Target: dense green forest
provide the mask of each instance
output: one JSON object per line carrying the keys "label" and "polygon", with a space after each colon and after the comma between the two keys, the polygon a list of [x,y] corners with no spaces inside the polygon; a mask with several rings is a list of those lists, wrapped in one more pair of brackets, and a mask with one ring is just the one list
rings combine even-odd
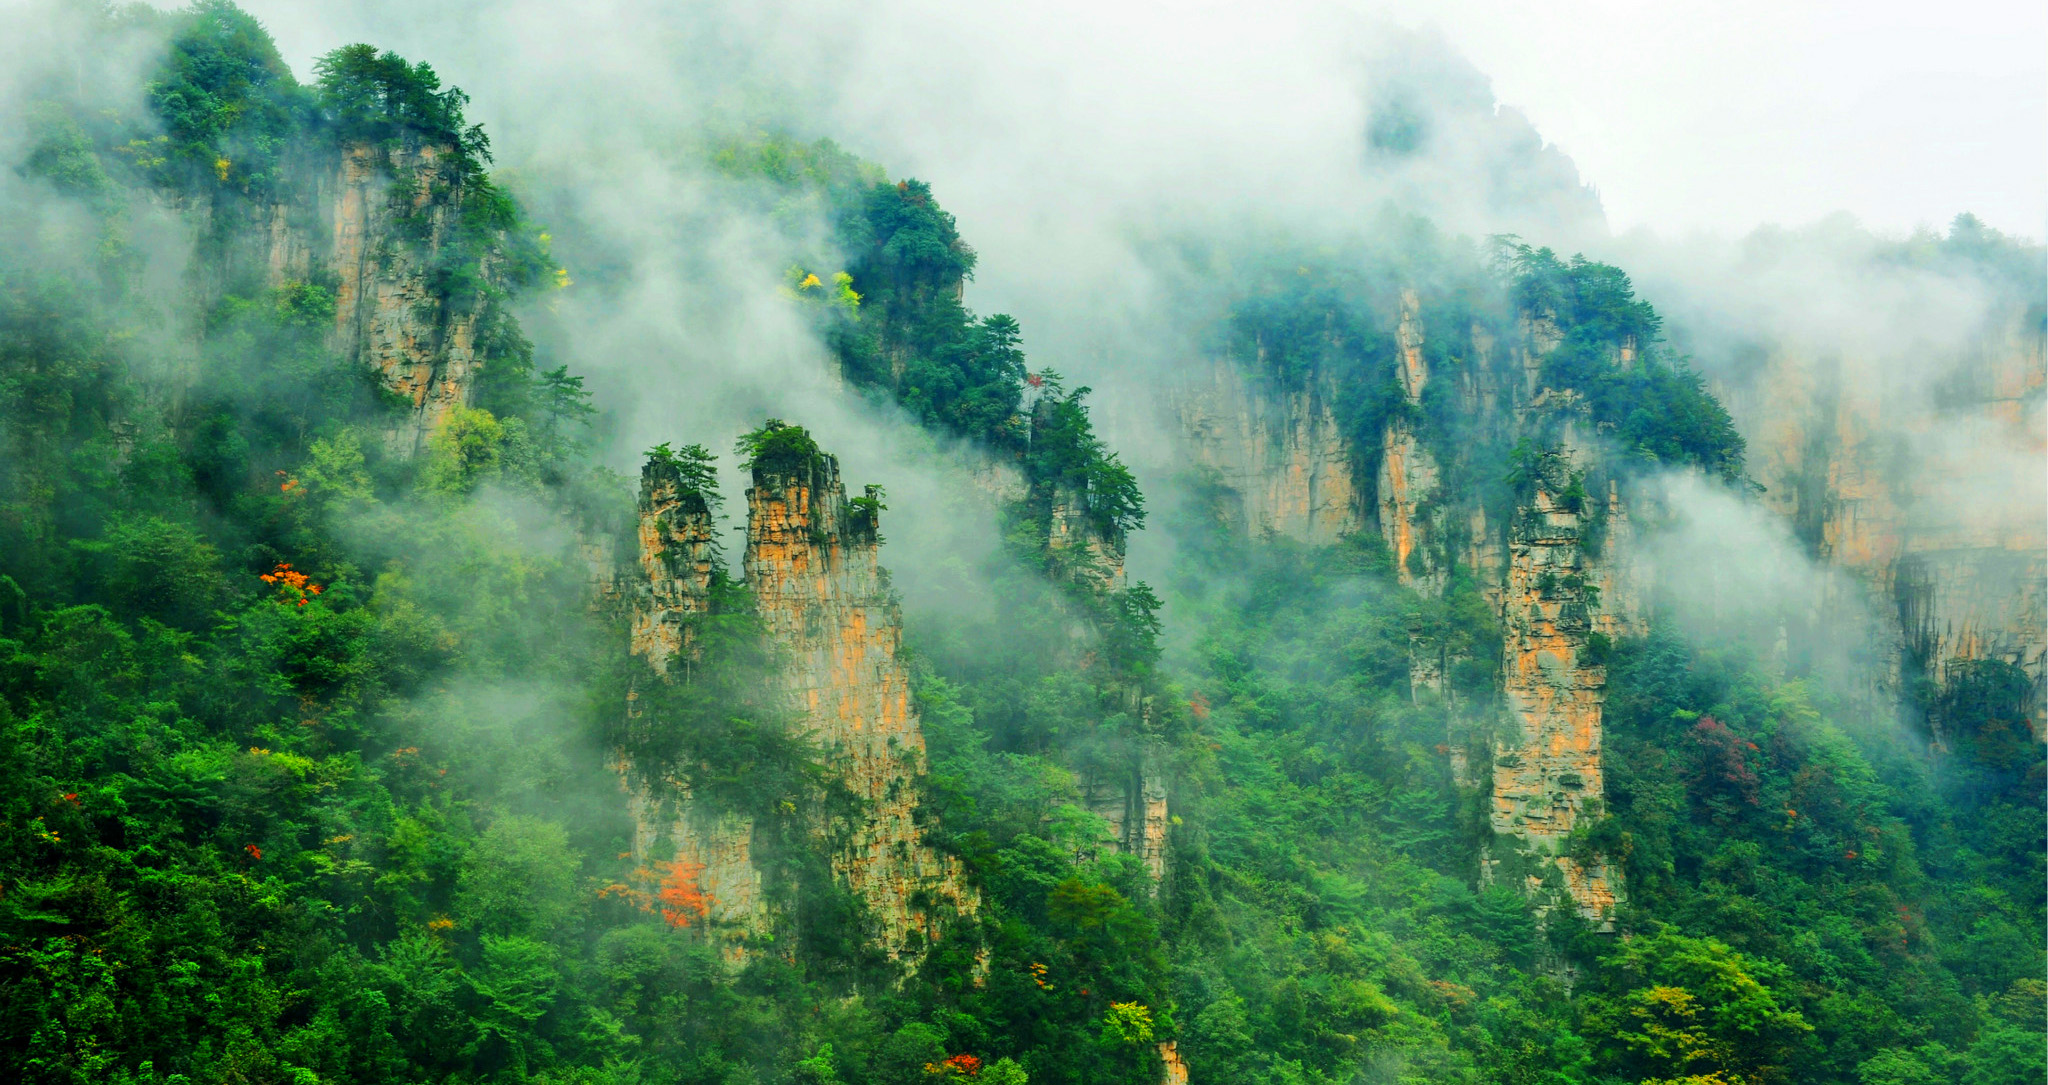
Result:
{"label": "dense green forest", "polygon": [[[747,588],[721,558],[688,682],[651,684],[618,612],[591,605],[591,569],[567,536],[623,534],[632,488],[600,460],[583,379],[539,354],[514,314],[554,273],[545,238],[492,176],[491,144],[430,66],[359,44],[329,52],[300,84],[258,23],[224,0],[171,13],[111,8],[95,17],[105,42],[157,42],[136,113],[86,109],[63,84],[44,87],[0,217],[0,686],[0,1078],[34,1083],[383,1082],[897,1085],[968,1076],[1000,1085],[1158,1082],[1170,1040],[1196,1083],[1503,1082],[1555,1085],[2020,1085],[2044,1080],[2044,775],[2026,674],[1987,662],[1939,695],[1948,752],[1740,649],[1704,649],[1661,633],[1612,645],[1607,678],[1608,807],[1580,844],[1618,859],[1629,894],[1611,934],[1480,878],[1486,802],[1449,769],[1442,705],[1412,695],[1409,652],[1419,629],[1466,646],[1458,690],[1497,698],[1499,631],[1469,576],[1430,598],[1405,585],[1373,532],[1325,548],[1235,534],[1195,495],[1151,517],[1133,475],[1094,430],[1083,388],[1029,365],[1017,320],[970,312],[961,292],[978,259],[931,191],[821,141],[728,140],[707,157],[766,214],[827,221],[832,251],[792,251],[785,287],[860,394],[1015,471],[981,613],[917,620],[905,631],[930,762],[924,823],[982,903],[910,970],[873,952],[858,902],[835,885],[804,826],[844,795],[819,749],[761,691],[772,667]],[[305,166],[357,144],[449,154],[455,227],[432,247],[423,222],[402,233],[445,312],[477,317],[476,393],[408,457],[384,436],[410,406],[333,343],[339,283],[316,275],[275,285],[242,256],[258,208],[307,196]],[[1449,373],[1472,358],[1472,327],[1538,306],[1560,327],[1551,380],[1578,387],[1633,471],[1678,464],[1740,482],[1743,440],[1618,269],[1505,240],[1495,257],[1408,226],[1394,232],[1414,276],[1450,283],[1431,362]],[[1217,266],[1213,342],[1291,382],[1331,374],[1361,448],[1397,413],[1462,455],[1444,475],[1507,510],[1543,448],[1469,426],[1443,393],[1410,405],[1397,392],[1388,320],[1400,275],[1281,251]],[[615,754],[685,767],[705,800],[752,814],[771,889],[801,918],[777,949],[736,960],[636,880]],[[1173,781],[1167,867],[1157,883],[1076,799],[1077,781],[1144,771]],[[1167,576],[1127,584],[1053,538],[1069,512],[1112,553],[1142,527],[1180,540]],[[717,509],[716,434],[679,434],[651,458],[694,502]],[[192,265],[169,290],[150,269],[146,225],[163,213],[203,218]],[[733,453],[757,471],[826,454],[799,424],[751,428]],[[854,499],[871,528],[885,495]]]}

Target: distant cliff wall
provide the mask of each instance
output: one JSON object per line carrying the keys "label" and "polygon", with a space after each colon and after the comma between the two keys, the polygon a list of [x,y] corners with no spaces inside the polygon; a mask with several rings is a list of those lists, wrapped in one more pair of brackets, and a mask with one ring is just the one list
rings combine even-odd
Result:
{"label": "distant cliff wall", "polygon": [[[1605,462],[1608,452],[1576,391],[1549,387],[1545,362],[1565,336],[1549,312],[1523,310],[1504,322],[1438,320],[1461,340],[1430,350],[1428,301],[1419,289],[1399,290],[1390,328],[1389,393],[1400,398],[1365,430],[1333,408],[1350,392],[1327,375],[1310,375],[1306,391],[1280,396],[1256,392],[1262,378],[1224,367],[1202,373],[1174,404],[1191,457],[1210,466],[1241,503],[1246,523],[1308,542],[1331,542],[1359,527],[1368,510],[1399,581],[1426,596],[1440,596],[1460,569],[1494,610],[1501,631],[1500,687],[1490,696],[1454,695],[1446,678],[1463,661],[1421,630],[1412,643],[1411,680],[1416,700],[1442,704],[1454,779],[1487,792],[1496,839],[1482,870],[1488,879],[1514,871],[1545,909],[1566,906],[1599,925],[1610,921],[1621,894],[1618,868],[1567,853],[1570,835],[1604,800],[1602,737],[1605,678],[1600,641],[1647,629],[1647,605],[1637,558],[1632,497]],[[1500,465],[1473,461],[1471,444],[1529,439],[1542,454],[1505,504],[1474,481],[1497,478]],[[1356,464],[1376,465],[1364,495],[1351,487]],[[1614,360],[1632,365],[1634,347],[1624,343]],[[1458,413],[1429,427],[1429,409]]]}
{"label": "distant cliff wall", "polygon": [[1992,317],[1988,332],[1960,357],[1928,357],[1926,373],[1907,383],[1884,379],[1872,360],[1777,345],[1754,372],[1720,381],[1718,389],[1750,441],[1751,475],[1764,486],[1763,503],[1786,518],[1814,557],[1849,572],[1862,589],[1862,599],[1814,601],[1834,622],[1876,613],[1870,638],[1886,650],[1887,682],[1895,693],[1913,697],[1916,683],[1938,692],[1958,665],[1990,659],[2022,668],[2035,683],[2033,719],[2037,734],[2043,734],[2043,676],[2048,670],[2048,437],[2042,414],[2048,371],[2039,324],[2018,308]]}
{"label": "distant cliff wall", "polygon": [[1364,526],[1360,489],[1355,479],[1351,450],[1334,412],[1334,390],[1320,385],[1296,391],[1279,391],[1224,359],[1202,366],[1203,377],[1178,389],[1174,405],[1193,461],[1212,470],[1236,502],[1231,514],[1235,525],[1255,537],[1269,532],[1311,543],[1328,544]]}
{"label": "distant cliff wall", "polygon": [[287,154],[277,189],[256,196],[230,193],[184,208],[224,258],[211,263],[202,288],[218,294],[254,276],[273,288],[292,281],[315,282],[330,288],[336,305],[329,346],[343,357],[377,373],[381,387],[403,406],[383,433],[388,450],[403,457],[419,453],[435,429],[455,410],[471,404],[483,359],[479,348],[493,287],[501,285],[492,252],[464,253],[463,275],[446,274],[460,231],[467,183],[452,148],[401,140],[386,145],[355,141],[336,148],[298,148]]}

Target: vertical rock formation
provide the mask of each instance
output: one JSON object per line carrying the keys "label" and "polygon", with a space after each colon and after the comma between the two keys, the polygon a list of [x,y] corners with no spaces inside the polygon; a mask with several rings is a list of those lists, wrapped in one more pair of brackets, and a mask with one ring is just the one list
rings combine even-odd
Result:
{"label": "vertical rock formation", "polygon": [[[1605,796],[1601,760],[1604,667],[1589,657],[1589,634],[1593,631],[1587,587],[1595,576],[1582,550],[1582,511],[1560,502],[1556,478],[1539,480],[1531,501],[1519,511],[1509,545],[1510,560],[1503,597],[1503,685],[1508,717],[1494,744],[1491,824],[1497,836],[1519,842],[1535,864],[1523,876],[1527,889],[1547,908],[1568,903],[1589,920],[1611,921],[1617,897],[1616,876],[1597,858],[1587,862],[1566,852],[1571,832]],[[1495,876],[1501,860],[1488,858],[1488,876]]]}
{"label": "vertical rock formation", "polygon": [[[714,516],[705,495],[687,486],[674,462],[656,457],[643,468],[637,528],[640,576],[631,589],[631,651],[648,662],[659,682],[688,682],[690,665],[702,656],[694,620],[710,614],[712,585],[719,571]],[[694,800],[686,781],[648,772],[621,756],[619,766],[634,827],[633,856],[642,871],[674,871],[703,894],[705,920],[734,959],[744,955],[746,940],[768,932],[773,920],[764,898],[762,873],[752,860],[753,822],[738,813],[708,811]],[[628,716],[638,717],[639,689],[629,690]]]}
{"label": "vertical rock formation", "polygon": [[1300,391],[1277,392],[1220,359],[1212,365],[1209,379],[1179,390],[1174,406],[1194,461],[1215,471],[1217,479],[1237,496],[1236,525],[1255,536],[1271,532],[1314,544],[1329,544],[1361,527],[1362,508],[1349,445],[1333,411],[1334,392],[1320,382]]}
{"label": "vertical rock formation", "polygon": [[219,280],[204,286],[218,293],[243,276],[261,279],[273,288],[293,282],[313,282],[332,288],[336,308],[329,346],[345,358],[377,373],[382,387],[405,405],[384,433],[388,450],[400,456],[415,455],[446,417],[472,401],[496,268],[492,251],[459,252],[466,182],[454,148],[406,140],[389,145],[361,142],[289,156],[278,191],[258,199],[223,193],[215,202],[189,208],[202,232],[217,233],[228,246]]}
{"label": "vertical rock formation", "polygon": [[1093,520],[1078,495],[1062,487],[1053,494],[1048,523],[1046,547],[1059,567],[1078,583],[1097,591],[1114,591],[1125,587],[1125,542],[1103,532]]}
{"label": "vertical rock formation", "polygon": [[977,901],[961,884],[959,864],[928,846],[915,820],[918,780],[925,771],[925,746],[900,654],[901,624],[886,572],[878,566],[878,504],[847,501],[833,456],[815,453],[758,458],[747,495],[749,514],[745,567],[762,622],[787,659],[784,675],[788,699],[802,726],[823,745],[827,761],[866,808],[851,823],[831,826],[837,844],[831,863],[880,925],[881,945],[892,958],[911,955],[936,935],[942,918],[975,910]]}
{"label": "vertical rock formation", "polygon": [[[1434,533],[1426,510],[1435,504],[1440,474],[1435,459],[1415,436],[1414,427],[1407,416],[1397,416],[1385,425],[1376,484],[1380,531],[1388,546],[1400,582],[1431,594],[1442,591],[1443,574],[1431,543]],[[1423,337],[1419,298],[1414,290],[1403,290],[1396,334],[1396,373],[1410,409],[1418,410],[1430,375],[1423,351]]]}
{"label": "vertical rock formation", "polygon": [[2018,310],[1995,318],[1974,350],[1957,359],[1932,359],[1936,380],[1898,386],[1867,358],[1813,355],[1789,346],[1775,347],[1749,379],[1725,381],[1718,388],[1751,444],[1751,473],[1765,488],[1764,503],[1788,519],[1814,557],[1848,571],[1863,587],[1862,597],[1811,600],[1825,622],[1851,621],[1874,609],[1878,623],[1868,638],[1888,650],[1885,682],[1895,693],[1910,694],[1917,683],[1939,691],[1957,668],[1988,660],[2018,666],[2035,682],[2032,716],[2037,734],[2044,734],[2043,679],[2048,670],[2048,472],[2041,467],[2048,448],[2042,405],[2048,370],[2040,328]]}
{"label": "vertical rock formation", "polygon": [[[1516,879],[1549,910],[1563,906],[1601,925],[1613,917],[1620,873],[1596,857],[1568,854],[1571,831],[1598,811],[1605,793],[1601,758],[1604,675],[1597,638],[1639,635],[1647,629],[1642,572],[1634,558],[1634,514],[1618,483],[1602,477],[1600,442],[1587,438],[1586,405],[1573,390],[1548,388],[1545,361],[1565,335],[1550,313],[1525,310],[1502,336],[1477,319],[1452,368],[1432,374],[1419,291],[1403,290],[1395,317],[1389,371],[1406,402],[1374,434],[1377,456],[1356,457],[1324,404],[1337,400],[1329,391],[1268,406],[1245,391],[1248,380],[1220,371],[1177,405],[1193,454],[1245,498],[1247,513],[1308,542],[1329,542],[1342,532],[1313,528],[1314,517],[1279,515],[1290,506],[1265,495],[1302,494],[1299,479],[1377,459],[1371,504],[1400,582],[1428,596],[1444,592],[1455,563],[1463,565],[1500,620],[1503,639],[1501,700],[1454,696],[1448,678],[1460,661],[1445,644],[1418,630],[1411,641],[1410,689],[1417,702],[1442,705],[1452,777],[1461,787],[1487,790],[1496,840],[1486,859],[1485,877]],[[1477,492],[1446,493],[1445,465],[1492,474],[1495,463],[1465,464],[1462,448],[1431,449],[1417,423],[1432,380],[1450,380],[1461,432],[1487,443],[1527,436],[1542,453],[1543,478],[1498,522]],[[1634,362],[1635,344],[1622,342],[1614,360],[1623,369]],[[1311,376],[1310,388],[1326,389],[1328,377]]]}
{"label": "vertical rock formation", "polygon": [[1142,862],[1156,887],[1165,874],[1169,818],[1167,782],[1157,750],[1146,753],[1136,771],[1123,778],[1102,778],[1087,780],[1082,787],[1081,803],[1108,823],[1110,846],[1120,853],[1133,855]]}
{"label": "vertical rock formation", "polygon": [[468,286],[444,290],[434,282],[433,267],[453,240],[460,218],[464,181],[451,149],[428,145],[382,149],[358,142],[343,148],[327,207],[331,244],[327,264],[337,278],[335,347],[348,358],[377,372],[384,389],[408,401],[409,411],[386,430],[389,449],[401,455],[412,455],[453,411],[471,402],[478,365],[477,340],[489,266]]}
{"label": "vertical rock formation", "polygon": [[1183,1058],[1177,1051],[1177,1041],[1164,1041],[1157,1045],[1162,1064],[1162,1085],[1187,1085],[1189,1078],[1189,1070]]}
{"label": "vertical rock formation", "polygon": [[714,516],[704,495],[686,486],[674,464],[652,458],[643,470],[637,527],[639,567],[644,587],[632,616],[631,648],[659,674],[669,674],[673,662],[685,665],[694,657],[694,633],[690,619],[709,613],[711,588],[718,566]]}

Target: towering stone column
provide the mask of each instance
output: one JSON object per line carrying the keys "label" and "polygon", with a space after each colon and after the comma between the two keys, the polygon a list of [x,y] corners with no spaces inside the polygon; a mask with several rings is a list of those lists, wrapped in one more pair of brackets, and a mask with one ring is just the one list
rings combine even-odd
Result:
{"label": "towering stone column", "polygon": [[[763,875],[752,859],[753,820],[737,812],[703,810],[684,781],[635,767],[622,753],[618,763],[635,827],[633,855],[646,883],[699,893],[704,908],[700,917],[669,909],[677,923],[704,922],[723,941],[728,958],[744,958],[747,939],[767,933],[774,921],[763,894]],[[711,614],[711,591],[718,572],[714,516],[705,495],[686,485],[675,463],[656,456],[643,469],[638,522],[640,579],[631,586],[631,651],[647,661],[661,683],[686,682],[701,653],[695,620]],[[628,717],[639,717],[640,688],[629,690]]]}
{"label": "towering stone column", "polygon": [[[1618,898],[1618,875],[1599,857],[1586,862],[1568,853],[1571,832],[1603,800],[1602,739],[1605,670],[1591,646],[1601,574],[1582,544],[1591,497],[1560,497],[1571,490],[1571,459],[1560,454],[1546,463],[1528,503],[1519,509],[1510,534],[1508,570],[1502,599],[1504,724],[1494,743],[1491,822],[1496,835],[1521,847],[1522,881],[1544,911],[1568,905],[1588,920],[1609,928]],[[1484,867],[1488,880],[1500,877],[1502,860],[1490,850]]]}
{"label": "towering stone column", "polygon": [[783,677],[791,708],[864,808],[849,822],[828,827],[836,843],[832,865],[879,922],[882,945],[891,957],[912,956],[938,933],[938,922],[947,915],[973,912],[978,902],[962,884],[958,861],[940,855],[927,844],[914,818],[918,781],[926,769],[925,744],[901,660],[901,616],[878,557],[879,502],[871,498],[847,500],[833,456],[814,452],[758,459],[753,470],[745,566],[760,618],[785,659]]}
{"label": "towering stone column", "polygon": [[[1425,512],[1438,498],[1439,470],[1435,459],[1417,438],[1413,426],[1406,417],[1390,420],[1384,429],[1377,485],[1379,524],[1401,582],[1429,594],[1440,594],[1445,576],[1429,543],[1435,526]],[[1419,298],[1414,290],[1403,290],[1396,334],[1397,374],[1409,406],[1418,410],[1429,379],[1429,369],[1423,353],[1424,340]]]}
{"label": "towering stone column", "polygon": [[480,362],[477,345],[491,263],[485,256],[476,282],[456,296],[442,291],[431,271],[442,249],[455,241],[461,217],[464,183],[451,148],[430,145],[381,148],[359,142],[343,148],[333,181],[324,186],[329,267],[337,279],[334,346],[347,357],[376,372],[385,390],[405,399],[411,409],[386,430],[387,447],[401,456],[413,455],[454,411],[471,403]]}

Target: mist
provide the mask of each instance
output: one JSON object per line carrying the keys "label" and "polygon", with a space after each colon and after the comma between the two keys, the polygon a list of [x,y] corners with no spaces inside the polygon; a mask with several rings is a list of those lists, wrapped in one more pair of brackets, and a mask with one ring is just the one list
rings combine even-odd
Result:
{"label": "mist", "polygon": [[[0,15],[0,593],[0,881],[0,971],[0,1068],[92,1066],[136,1080],[905,1085],[964,1076],[1004,1085],[1353,1081],[2038,1081],[2043,628],[2048,628],[2048,283],[2023,137],[1971,153],[2004,172],[1974,187],[1925,162],[1815,200],[1867,154],[1811,134],[1814,103],[1871,85],[1835,43],[1798,65],[1812,14],[1600,11],[1597,0],[1506,12],[1485,3],[877,4],[248,0],[300,85],[277,79],[268,40],[225,0],[168,13],[38,0]],[[855,496],[836,524],[817,519],[820,449]],[[1996,132],[2035,101],[2015,91],[1957,129]],[[1708,115],[1709,84],[1757,131]],[[1985,86],[2026,64],[1998,47]]]}

